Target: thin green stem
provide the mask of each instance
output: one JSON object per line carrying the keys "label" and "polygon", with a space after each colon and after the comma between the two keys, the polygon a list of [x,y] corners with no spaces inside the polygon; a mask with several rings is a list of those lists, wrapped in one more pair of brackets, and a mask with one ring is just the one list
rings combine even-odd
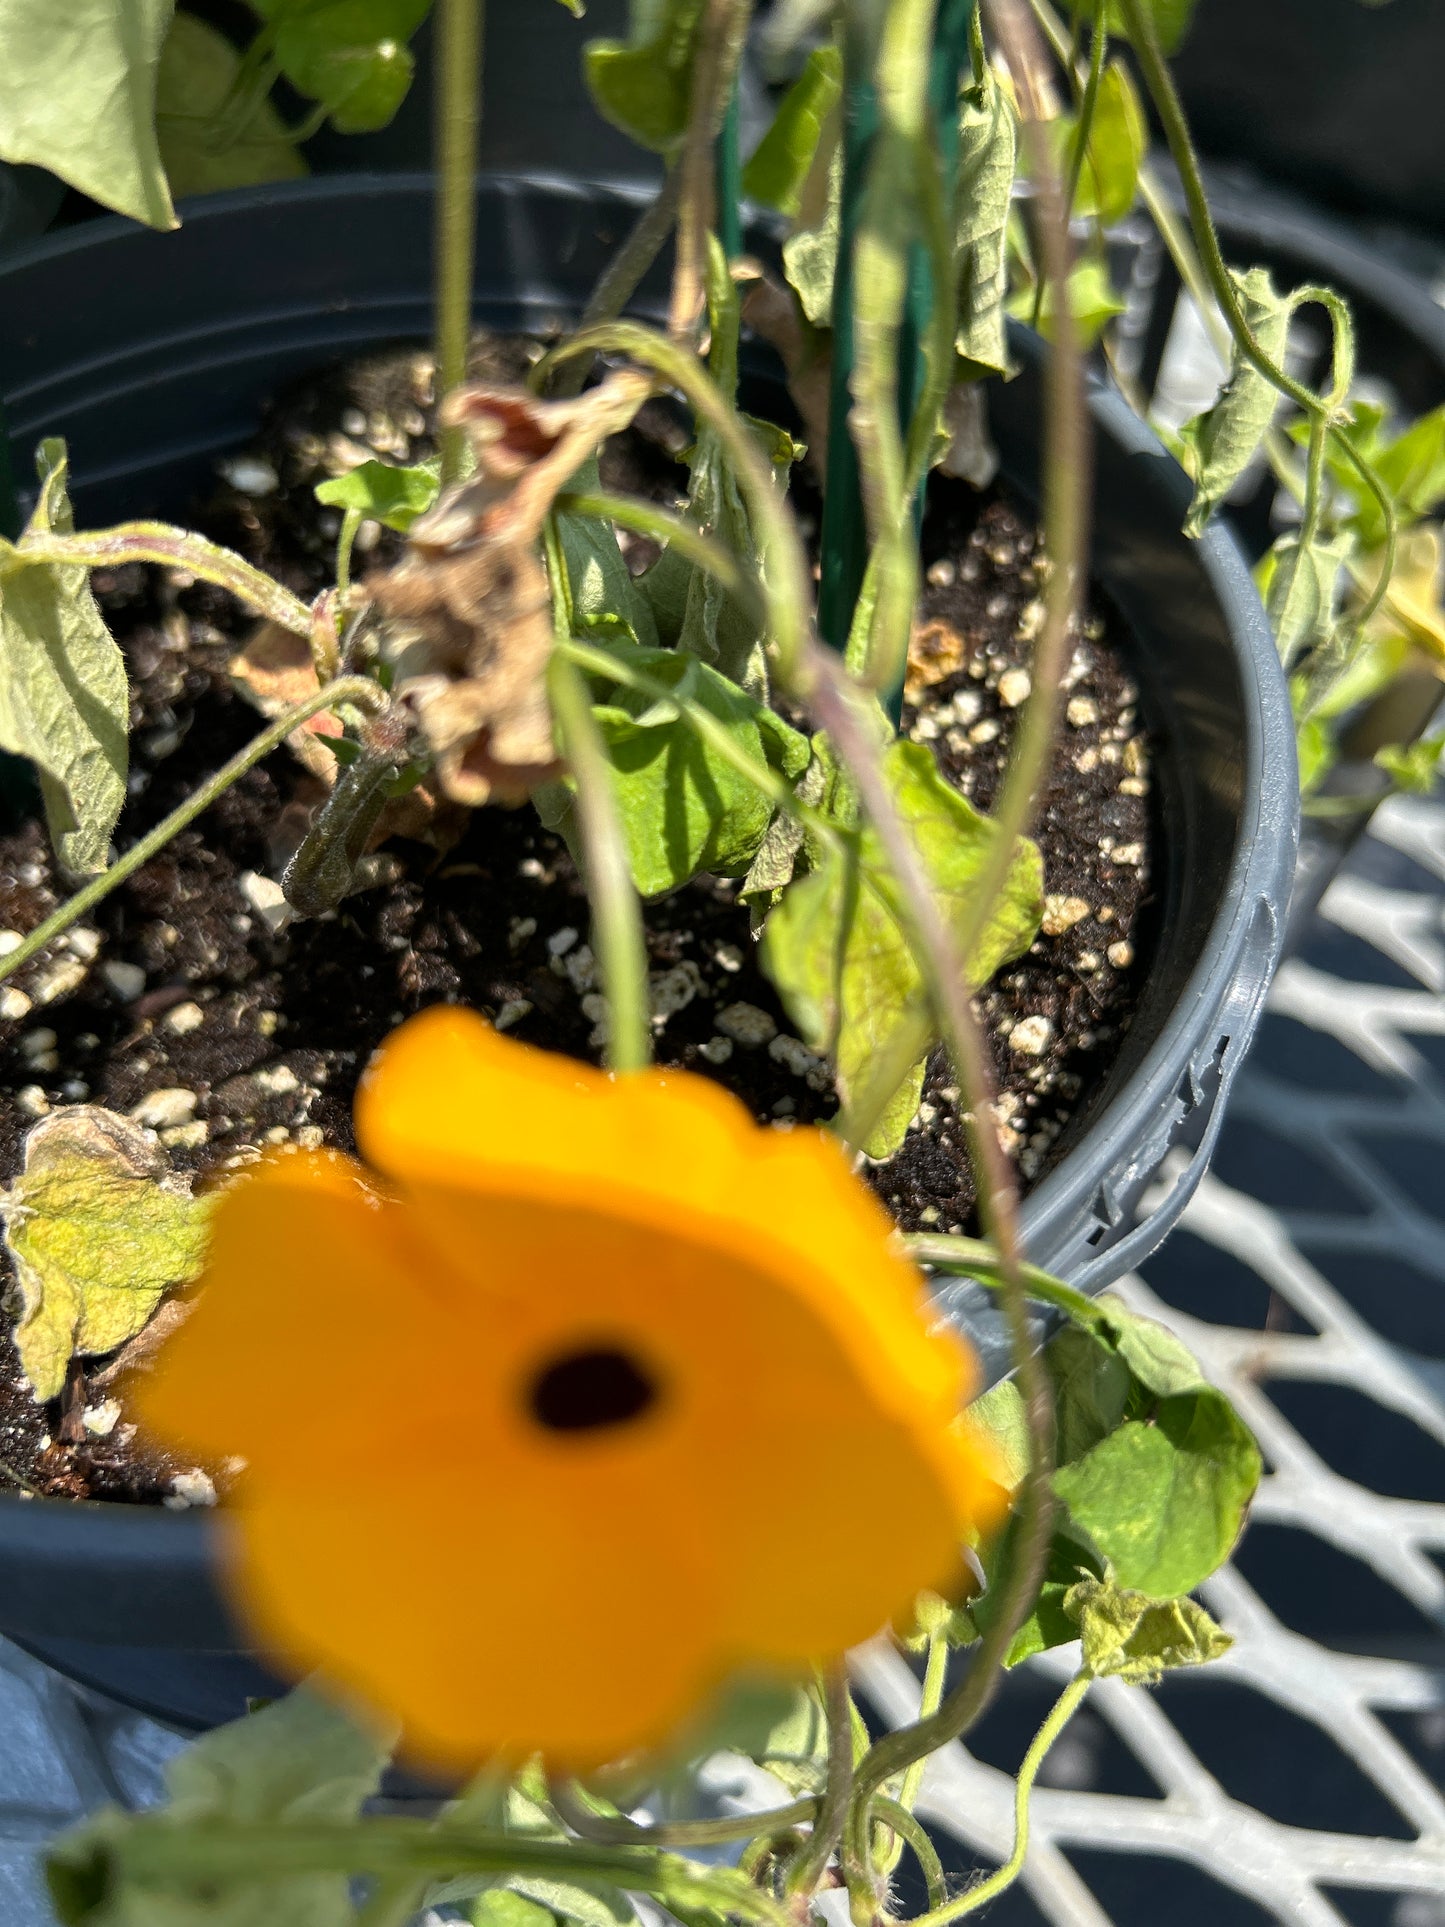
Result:
{"label": "thin green stem", "polygon": [[556,509],[610,521],[675,548],[686,560],[713,576],[761,627],[767,622],[767,603],[763,586],[752,572],[744,568],[730,551],[703,533],[695,523],[652,502],[599,490],[585,493],[564,492],[556,498]]}
{"label": "thin green stem", "polygon": [[828,1755],[823,1797],[806,1843],[788,1870],[785,1886],[788,1897],[809,1897],[815,1892],[841,1839],[851,1799],[853,1766],[853,1712],[846,1671],[841,1665],[830,1668],[824,1678],[824,1703],[828,1725]]}
{"label": "thin green stem", "polygon": [[753,1838],[761,1832],[772,1838],[781,1831],[812,1820],[819,1807],[818,1799],[806,1796],[778,1809],[707,1821],[684,1821],[642,1825],[624,1816],[597,1813],[587,1806],[574,1784],[553,1782],[548,1792],[558,1816],[580,1837],[599,1844],[676,1848],[721,1845]]}
{"label": "thin green stem", "polygon": [[715,221],[715,147],[732,95],[751,10],[751,0],[704,0],[695,46],[688,125],[678,162],[679,190],[676,255],[669,313],[669,333],[675,342],[689,343],[703,308],[707,236]]}
{"label": "thin green stem", "polygon": [[[919,1718],[928,1718],[936,1711],[941,1703],[945,1686],[950,1647],[948,1639],[939,1633],[928,1639],[924,1676],[919,1707]],[[919,1760],[911,1763],[904,1775],[897,1801],[905,1811],[912,1813],[922,1782],[926,1761]]]}
{"label": "thin green stem", "polygon": [[[1024,1289],[1016,1181],[993,1128],[991,1078],[963,967],[977,937],[969,931],[961,944],[942,916],[917,851],[892,806],[876,747],[858,725],[825,651],[813,650],[817,689],[828,692],[826,723],[884,846],[918,938],[917,954],[974,1123],[972,1142],[981,1217],[1003,1266],[1003,1305],[1029,1435],[1029,1465],[1017,1497],[1017,1556],[1002,1586],[998,1616],[982,1636],[967,1675],[931,1716],[877,1741],[858,1766],[844,1862],[855,1869],[866,1864],[872,1798],[890,1779],[967,1730],[993,1694],[1012,1635],[1038,1592],[1051,1531],[1052,1503],[1048,1485],[1053,1449],[1053,1409],[1049,1382],[1033,1342]],[[1082,457],[1083,432],[1078,353],[1071,354],[1067,303],[1062,303],[1062,333],[1050,357],[1046,400],[1045,509],[1056,550],[1050,601],[1035,660],[1035,691],[1020,730],[999,816],[989,882],[980,879],[980,908],[987,916],[1029,812],[1051,737],[1068,623],[1084,560],[1084,525],[1078,475],[1064,472],[1065,464]],[[1018,0],[993,0],[992,18],[1026,121],[1042,119],[1039,95],[1045,56],[1030,15]],[[1060,286],[1068,286],[1068,235],[1051,166],[1042,166],[1041,224],[1048,268]]]}
{"label": "thin green stem", "polygon": [[[1090,443],[1077,332],[1067,299],[1060,299],[1046,371],[1046,403],[1044,417],[1042,535],[1052,568],[1044,590],[1045,617],[1030,660],[1031,691],[1014,735],[1006,778],[992,817],[996,831],[972,896],[961,939],[964,956],[970,956],[989,922],[1008,879],[1018,842],[1034,819],[1047,777],[1057,723],[1062,680],[1087,568]],[[1066,209],[1045,123],[1043,53],[1026,12],[1018,9],[1010,60],[1035,187],[1041,271],[1061,290],[1069,288],[1072,253]]]}
{"label": "thin green stem", "polygon": [[235,553],[192,532],[160,522],[138,521],[120,524],[106,530],[68,533],[34,531],[23,536],[17,545],[19,553],[34,561],[93,568],[117,566],[130,561],[144,561],[188,572],[228,591],[253,611],[289,631],[310,638],[311,610],[273,578]]}
{"label": "thin green stem", "polygon": [[652,1849],[605,1847],[577,1841],[560,1842],[466,1827],[433,1827],[429,1821],[373,1815],[361,1827],[349,1822],[200,1820],[179,1828],[160,1816],[138,1816],[115,1836],[90,1848],[84,1867],[70,1870],[100,1890],[158,1895],[195,1886],[244,1888],[287,1876],[314,1873],[369,1874],[385,1880],[411,1871],[447,1878],[468,1874],[515,1875],[574,1883],[597,1882],[612,1888],[651,1894],[667,1905],[737,1917],[768,1927],[795,1927],[790,1915],[769,1896],[730,1868],[710,1867]]}
{"label": "thin green stem", "polygon": [[[621,246],[612,255],[578,321],[579,332],[613,321],[624,311],[676,224],[679,194],[679,171],[671,164],[654,199],[648,205]],[[579,361],[557,372],[545,391],[563,398],[580,394],[587,377],[587,361]]]}
{"label": "thin green stem", "polygon": [[[438,17],[436,125],[438,191],[436,207],[436,398],[438,403],[465,380],[470,338],[475,239],[475,182],[478,146],[484,0],[439,0]],[[439,433],[442,489],[459,480],[465,465],[466,441],[463,429],[453,425]]]}
{"label": "thin green stem", "polygon": [[611,351],[625,354],[653,369],[681,391],[697,416],[716,431],[732,466],[764,555],[764,586],[768,605],[770,640],[779,677],[786,686],[795,683],[801,665],[812,599],[810,576],[798,531],[785,502],[778,495],[770,465],[755,437],[693,354],[640,323],[617,322],[584,331],[557,346],[538,364],[538,380],[544,380],[551,368],[580,355]]}
{"label": "thin green stem", "polygon": [[1027,1855],[1029,1834],[1029,1802],[1033,1785],[1046,1754],[1082,1700],[1092,1682],[1091,1675],[1082,1672],[1069,1682],[1045,1719],[1025,1754],[1015,1785],[1015,1843],[1009,1858],[994,1874],[954,1900],[917,1917],[910,1927],[950,1927],[950,1923],[980,1910],[1012,1884],[1022,1870]]}
{"label": "thin green stem", "polygon": [[351,584],[351,562],[356,537],[364,518],[361,509],[350,507],[344,511],[337,542],[336,565],[337,615],[338,627],[343,619],[344,602]]}
{"label": "thin green stem", "polygon": [[[1239,352],[1278,390],[1312,417],[1331,415],[1331,406],[1280,369],[1261,348],[1250,329],[1233,279],[1225,263],[1212,220],[1202,174],[1184,111],[1160,47],[1151,8],[1137,0],[1119,0],[1137,61],[1179,173],[1201,266]],[[1394,569],[1399,528],[1395,508],[1377,475],[1336,422],[1328,422],[1335,447],[1356,470],[1381,509],[1385,527],[1384,560],[1379,582],[1359,619],[1366,622],[1382,602]]]}
{"label": "thin green stem", "polygon": [[607,747],[594,716],[588,685],[562,645],[569,643],[573,607],[556,516],[548,516],[546,547],[559,646],[554,649],[548,665],[548,691],[563,750],[575,782],[577,812],[585,860],[584,868],[593,921],[592,937],[608,1007],[606,1061],[618,1073],[644,1068],[652,1057],[646,944],[640,901],[632,877]]}
{"label": "thin green stem", "polygon": [[340,678],[284,713],[196,789],[189,797],[141,839],[36,927],[0,963],[0,982],[4,981],[144,865],[178,833],[213,804],[225,790],[280,745],[297,728],[320,711],[348,704],[376,713],[386,706],[386,694],[367,677]]}
{"label": "thin green stem", "polygon": [[926,1829],[910,1809],[891,1797],[879,1794],[873,1798],[873,1812],[876,1821],[886,1824],[896,1835],[898,1843],[897,1851],[890,1862],[890,1869],[897,1864],[905,1844],[912,1850],[924,1877],[930,1906],[937,1907],[947,1900],[947,1883],[941,1860]]}
{"label": "thin green stem", "polygon": [[859,1764],[844,1853],[851,1880],[865,1876],[871,1799],[889,1780],[964,1731],[989,1700],[1012,1635],[1036,1594],[1049,1538],[1051,1510],[1047,1481],[1052,1450],[1052,1403],[1046,1376],[1033,1346],[1019,1267],[1021,1257],[1015,1181],[991,1123],[992,1082],[960,952],[945,921],[918,852],[892,803],[877,743],[856,715],[852,687],[834,655],[814,644],[807,658],[814,672],[811,706],[851,775],[882,844],[901,897],[915,951],[975,1126],[972,1137],[981,1212],[1009,1279],[1003,1302],[1030,1435],[1030,1465],[1019,1492],[1019,1557],[1005,1586],[999,1613],[980,1642],[968,1675],[932,1717],[878,1740]]}
{"label": "thin green stem", "polygon": [[[1002,1289],[1005,1281],[1004,1267],[997,1251],[985,1240],[950,1234],[903,1234],[898,1241],[913,1262],[941,1270],[968,1274],[993,1289]],[[1028,1298],[1054,1306],[1080,1325],[1093,1330],[1104,1321],[1104,1314],[1095,1302],[1046,1271],[1034,1265],[1022,1264],[1019,1269]]]}
{"label": "thin green stem", "polygon": [[1092,136],[1092,128],[1107,56],[1108,38],[1105,22],[1105,0],[1094,0],[1089,67],[1079,108],[1074,147],[1065,191],[1064,208],[1066,217],[1071,219],[1077,200],[1082,171]]}

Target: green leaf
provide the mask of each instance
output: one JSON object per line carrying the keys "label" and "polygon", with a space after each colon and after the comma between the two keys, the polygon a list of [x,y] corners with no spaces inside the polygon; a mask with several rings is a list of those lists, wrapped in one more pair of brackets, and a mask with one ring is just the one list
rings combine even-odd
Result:
{"label": "green leaf", "polygon": [[1192,1393],[1160,1400],[1150,1421],[1131,1417],[1075,1462],[1058,1468],[1054,1490],[1107,1561],[1118,1584],[1160,1599],[1190,1592],[1224,1562],[1237,1539],[1261,1469],[1256,1442],[1223,1395],[1209,1386]]}
{"label": "green leaf", "polygon": [[[764,633],[752,613],[705,570],[691,567],[669,549],[648,574],[659,578],[656,599],[658,606],[681,605],[674,645],[708,663],[760,701],[766,698],[768,681],[763,648]],[[717,432],[704,422],[689,456],[688,518],[756,576],[761,574],[761,549],[730,458]],[[712,240],[709,251],[708,301],[711,330],[710,371],[721,391],[731,400],[736,390],[740,320],[737,290],[721,248]],[[804,452],[786,431],[746,415],[742,417],[767,456],[778,491],[785,491],[793,462]]]}
{"label": "green leaf", "polygon": [[[845,1103],[925,1002],[924,982],[910,942],[898,892],[875,831],[869,826],[840,832],[835,847],[819,847],[812,872],[788,887],[765,925],[761,959],[808,1046],[833,1057]],[[993,824],[946,783],[926,746],[898,739],[885,751],[885,769],[896,806],[932,880],[945,914],[958,926],[971,916],[973,889],[996,832]],[[991,922],[968,961],[969,981],[981,986],[1002,963],[1026,950],[1037,933],[1042,910],[1042,865],[1036,845],[1023,839]],[[917,1103],[926,1051],[905,1079],[886,1123],[865,1148],[872,1157],[886,1156],[902,1139]]]}
{"label": "green leaf", "polygon": [[1068,1325],[1046,1347],[1044,1355],[1054,1391],[1057,1461],[1065,1465],[1084,1455],[1117,1427],[1125,1415],[1133,1388],[1133,1375],[1112,1344],[1100,1341],[1099,1335]]}
{"label": "green leaf", "polygon": [[685,1736],[687,1759],[697,1761],[718,1752],[732,1752],[759,1762],[777,1760],[805,1766],[827,1754],[827,1723],[816,1695],[806,1687],[781,1680],[744,1676],[731,1681],[698,1728]]}
{"label": "green leaf", "polygon": [[[1045,1562],[1044,1573],[1034,1605],[1016,1631],[1003,1661],[1011,1669],[1040,1652],[1067,1644],[1079,1636],[1077,1626],[1065,1611],[1065,1597],[1082,1578],[1103,1576],[1104,1565],[1096,1551],[1065,1514],[1057,1518]],[[977,1631],[986,1632],[992,1624],[1001,1599],[1005,1596],[1018,1545],[1018,1515],[1014,1514],[985,1554],[986,1591],[967,1608]]]}
{"label": "green leaf", "polygon": [[742,187],[747,197],[792,217],[798,213],[805,184],[814,163],[826,124],[837,110],[842,90],[842,59],[837,47],[824,45],[814,49],[799,76],[780,103],[772,123],[743,170]]}
{"label": "green leaf", "polygon": [[[771,800],[704,741],[675,706],[616,689],[593,711],[609,749],[620,816],[635,884],[645,898],[663,895],[703,870],[726,875],[743,875],[758,850],[773,814]],[[785,774],[806,764],[807,741],[740,689],[693,656],[668,650],[616,651],[630,665],[711,714],[728,729],[743,752]],[[570,779],[536,799],[545,824],[574,842]]]}
{"label": "green leaf", "polygon": [[1295,533],[1279,538],[1260,568],[1266,611],[1273,629],[1280,658],[1287,670],[1327,640],[1335,626],[1336,589],[1340,572],[1354,545],[1350,535],[1320,535],[1307,544]]}
{"label": "green leaf", "polygon": [[94,200],[157,229],[177,226],[155,131],[156,85],[161,52],[171,21],[175,0],[67,0],[0,0],[0,159],[43,166]]}
{"label": "green leaf", "polygon": [[[1151,18],[1164,55],[1172,55],[1181,44],[1190,26],[1197,0],[1143,0],[1144,10]],[[1117,0],[1108,0],[1105,22],[1109,36],[1127,40],[1129,36],[1126,22]],[[1072,12],[1091,22],[1093,13],[1093,0],[1073,0]]]}
{"label": "green leaf", "polygon": [[784,241],[782,251],[785,276],[796,293],[808,322],[816,328],[831,328],[833,292],[840,233],[842,188],[842,151],[835,151],[829,166],[825,207],[819,223],[797,230]]}
{"label": "green leaf", "polygon": [[1012,372],[1007,350],[1005,301],[1008,283],[1007,234],[1010,205],[1017,165],[1017,131],[1014,111],[989,67],[981,81],[963,91],[960,110],[956,245],[959,268],[959,323],[955,346],[972,374]]}
{"label": "green leaf", "polygon": [[1165,1671],[1204,1664],[1222,1655],[1234,1643],[1200,1605],[1187,1598],[1153,1601],[1146,1594],[1087,1577],[1068,1591],[1063,1603],[1065,1613],[1077,1626],[1081,1638],[1084,1668],[1094,1677],[1120,1677],[1131,1683],[1148,1685],[1158,1680]]}
{"label": "green leaf", "polygon": [[[1126,68],[1112,60],[1101,77],[1074,212],[1081,218],[1096,218],[1109,226],[1124,219],[1132,208],[1137,194],[1139,169],[1147,150],[1148,132],[1143,110]],[[1072,115],[1065,124],[1068,130],[1064,157],[1065,171],[1071,168],[1079,137],[1078,123]]]}
{"label": "green leaf", "polygon": [[1029,1440],[1026,1410],[1016,1380],[1011,1377],[1000,1381],[970,1404],[969,1415],[990,1437],[1001,1457],[1007,1486],[1016,1488],[1026,1474],[1029,1461]]}
{"label": "green leaf", "polygon": [[[1252,460],[1272,422],[1279,399],[1277,389],[1244,357],[1236,344],[1229,379],[1212,407],[1183,426],[1182,438],[1195,452],[1195,494],[1185,524],[1186,534],[1199,535]],[[1281,365],[1287,341],[1291,304],[1275,292],[1267,269],[1253,268],[1243,275],[1233,275],[1249,327],[1264,352],[1276,366]]]}
{"label": "green leaf", "polygon": [[27,1135],[23,1169],[8,1192],[0,1194],[5,1240],[14,1262],[20,1313],[13,1339],[37,1401],[46,1401],[61,1393],[71,1356],[97,1356],[114,1350],[145,1327],[166,1291],[195,1277],[204,1259],[210,1201],[191,1197],[187,1183],[171,1173],[165,1152],[136,1124],[99,1106],[66,1107],[40,1120]]}
{"label": "green leaf", "polygon": [[[1124,311],[1124,303],[1113,288],[1106,261],[1095,254],[1081,256],[1071,271],[1067,287],[1067,299],[1081,345],[1091,346],[1109,320]],[[1036,324],[1046,340],[1052,340],[1058,312],[1058,291],[1054,283],[1048,282]],[[1025,287],[1010,297],[1006,309],[1015,318],[1032,324],[1034,317],[1035,292]]]}
{"label": "green leaf", "polygon": [[473,1927],[551,1927],[557,1917],[552,1910],[505,1887],[495,1887],[483,1892],[472,1901],[468,1912]]}
{"label": "green leaf", "polygon": [[577,1927],[620,1927],[635,1919],[635,1909],[626,1896],[616,1888],[599,1883],[594,1885],[512,1875],[505,1883],[506,1890],[545,1910],[558,1919],[577,1923]]}
{"label": "green leaf", "polygon": [[1301,796],[1308,797],[1315,791],[1338,759],[1338,747],[1335,737],[1326,720],[1316,717],[1303,722],[1298,726],[1296,739]]}
{"label": "green leaf", "polygon": [[1412,794],[1429,795],[1438,781],[1442,754],[1445,750],[1445,734],[1406,744],[1385,746],[1375,754],[1374,761],[1389,777],[1397,790]]}
{"label": "green leaf", "polygon": [[440,464],[436,459],[405,468],[370,459],[343,474],[315,485],[316,499],[324,505],[356,510],[365,516],[403,534],[434,504],[440,488]]}
{"label": "green leaf", "polygon": [[594,103],[602,116],[645,148],[667,155],[677,148],[686,129],[690,102],[693,54],[703,0],[633,0],[630,40],[597,39],[584,48],[584,74]]}
{"label": "green leaf", "polygon": [[337,131],[345,133],[373,132],[390,124],[407,93],[415,64],[407,44],[428,13],[431,0],[253,0],[257,11],[275,27],[274,54],[286,79],[300,92],[326,108]]}
{"label": "green leaf", "polygon": [[1403,520],[1414,520],[1433,513],[1445,498],[1445,403],[1418,419],[1374,456],[1374,467],[1395,503]]}
{"label": "green leaf", "polygon": [[222,147],[216,144],[214,122],[240,71],[241,55],[225,36],[190,13],[177,12],[161,53],[157,89],[157,128],[161,155],[172,194],[180,196],[215,191],[304,176],[308,170],[271,101],[256,102],[241,133]]}
{"label": "green leaf", "polygon": [[[88,568],[29,561],[21,548],[0,541],[0,747],[30,760],[37,766],[51,840],[63,869],[74,876],[93,875],[106,867],[111,836],[125,799],[129,698],[124,662],[91,592]],[[42,490],[26,534],[67,533],[74,527],[66,489],[67,460],[64,442],[46,440],[36,454]]]}
{"label": "green leaf", "polygon": [[[560,512],[557,521],[570,585],[574,614],[579,627],[601,639],[600,628],[624,623],[638,643],[653,649],[660,641],[651,604],[623,558],[612,525],[600,518]],[[601,488],[596,457],[589,458],[570,480],[568,487],[582,494]]]}
{"label": "green leaf", "polygon": [[174,1758],[165,1772],[170,1796],[161,1808],[133,1815],[109,1807],[56,1841],[48,1852],[47,1875],[57,1914],[67,1927],[283,1927],[356,1927],[345,1873],[268,1874],[261,1866],[229,1886],[209,1879],[187,1883],[160,1875],[143,1883],[127,1877],[122,1847],[126,1838],[140,1832],[155,1835],[211,1820],[247,1824],[355,1821],[365,1800],[376,1792],[393,1743],[366,1732],[304,1687],[237,1722],[207,1733]]}

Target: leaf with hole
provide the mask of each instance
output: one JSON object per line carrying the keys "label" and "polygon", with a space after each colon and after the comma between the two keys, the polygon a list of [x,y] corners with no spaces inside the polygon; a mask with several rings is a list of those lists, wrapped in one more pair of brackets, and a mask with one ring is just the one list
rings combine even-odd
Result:
{"label": "leaf with hole", "polygon": [[[839,832],[833,841],[818,848],[810,874],[790,884],[765,925],[762,959],[805,1043],[834,1059],[844,1102],[898,1043],[899,1030],[914,1023],[927,995],[899,893],[875,830],[868,826]],[[996,833],[995,827],[946,782],[926,746],[898,739],[885,751],[885,769],[892,797],[950,921],[960,927],[972,922],[974,888]],[[1026,950],[1037,933],[1042,910],[1042,869],[1037,847],[1023,838],[992,916],[968,963],[969,981],[980,986],[1004,962]],[[917,1107],[926,1049],[903,1080],[888,1118],[864,1147],[871,1156],[885,1156],[900,1142]]]}
{"label": "leaf with hole", "polygon": [[[0,747],[30,760],[37,768],[51,842],[64,870],[75,877],[92,875],[106,868],[111,835],[126,797],[129,697],[124,661],[92,595],[87,567],[33,561],[26,556],[23,535],[18,545],[0,541]],[[73,517],[66,491],[67,459],[64,442],[47,439],[36,453],[41,492],[25,534],[39,537],[73,530]]]}

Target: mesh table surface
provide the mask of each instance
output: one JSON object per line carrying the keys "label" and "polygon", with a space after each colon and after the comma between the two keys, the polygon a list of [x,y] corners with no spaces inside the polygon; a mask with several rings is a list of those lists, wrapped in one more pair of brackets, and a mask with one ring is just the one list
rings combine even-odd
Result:
{"label": "mesh table surface", "polygon": [[[1048,1761],[1034,1799],[1033,1843],[1022,1882],[986,1915],[1001,1927],[1048,1921],[1064,1927],[1204,1927],[1280,1920],[1312,1927],[1445,1927],[1445,1125],[1445,803],[1395,800],[1328,895],[1300,955],[1282,968],[1255,1052],[1240,1079],[1212,1173],[1165,1249],[1119,1288],[1128,1302],[1173,1326],[1238,1405],[1265,1452],[1267,1474],[1237,1558],[1204,1589],[1204,1600],[1237,1642],[1222,1662],[1149,1691],[1101,1682]],[[157,1798],[162,1764],[182,1743],[150,1721],[103,1706],[15,1650],[0,1646],[0,1925],[51,1927],[36,1855],[50,1833],[110,1798],[137,1805]],[[967,1750],[956,1746],[932,1763],[920,1805],[955,1876],[996,1863],[1012,1843],[1011,1771],[1072,1663],[1067,1649],[1012,1674]],[[905,1719],[918,1698],[915,1674],[898,1656],[869,1650],[858,1658],[858,1683],[884,1718]]]}

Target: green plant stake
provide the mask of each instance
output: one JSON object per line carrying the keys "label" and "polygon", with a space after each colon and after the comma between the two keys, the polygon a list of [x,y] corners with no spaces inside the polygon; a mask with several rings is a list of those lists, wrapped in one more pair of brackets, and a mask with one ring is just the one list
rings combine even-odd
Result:
{"label": "green plant stake", "polygon": [[716,188],[716,222],[719,241],[729,262],[739,259],[743,252],[743,234],[741,216],[741,165],[739,143],[739,102],[735,83],[715,146]]}
{"label": "green plant stake", "polygon": [[[845,26],[843,120],[843,182],[832,320],[833,355],[829,418],[829,441],[818,604],[818,629],[825,643],[841,653],[846,647],[866,567],[867,533],[856,450],[849,429],[854,351],[854,251],[878,123],[877,92],[871,73],[876,50],[870,47],[864,24],[852,13]],[[953,182],[958,156],[958,102],[962,76],[969,61],[968,44],[976,0],[942,0],[930,66],[930,98],[940,172],[946,185]],[[924,380],[923,346],[933,299],[933,276],[925,246],[915,240],[910,267],[907,312],[898,343],[898,398],[900,422],[906,432]],[[886,695],[895,721],[901,701],[900,684]],[[916,512],[921,520],[923,492],[920,486]]]}

